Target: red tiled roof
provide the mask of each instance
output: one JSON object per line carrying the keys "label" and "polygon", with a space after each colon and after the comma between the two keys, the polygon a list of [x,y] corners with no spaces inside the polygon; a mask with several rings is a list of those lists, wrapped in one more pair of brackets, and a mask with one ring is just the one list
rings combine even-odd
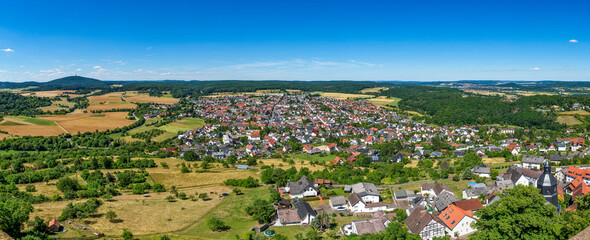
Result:
{"label": "red tiled roof", "polygon": [[451,205],[438,215],[438,216],[448,228],[452,230],[463,218],[467,216],[469,217],[473,217],[473,215],[471,211],[466,211],[460,208],[456,205],[455,204],[451,204]]}
{"label": "red tiled roof", "polygon": [[571,177],[575,179],[576,178],[581,177],[590,178],[590,168],[588,169],[581,169],[576,167],[570,166],[567,171],[566,174],[566,175]]}
{"label": "red tiled roof", "polygon": [[572,194],[572,198],[574,199],[579,196],[581,196],[589,193],[590,191],[590,187],[586,184],[583,181],[582,184],[581,184],[573,190]]}

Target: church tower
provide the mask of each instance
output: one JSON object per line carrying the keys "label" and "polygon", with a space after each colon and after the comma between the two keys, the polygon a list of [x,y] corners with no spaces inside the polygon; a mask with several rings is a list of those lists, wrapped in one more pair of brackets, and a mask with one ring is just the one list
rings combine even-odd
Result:
{"label": "church tower", "polygon": [[544,171],[537,181],[537,188],[541,189],[540,193],[544,196],[548,203],[550,203],[557,207],[559,212],[561,206],[558,203],[557,181],[551,173],[551,166],[548,161],[544,161]]}

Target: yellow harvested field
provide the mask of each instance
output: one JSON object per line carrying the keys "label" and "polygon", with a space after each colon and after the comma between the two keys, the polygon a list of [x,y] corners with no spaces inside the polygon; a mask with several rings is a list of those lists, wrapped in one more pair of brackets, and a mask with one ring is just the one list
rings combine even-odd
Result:
{"label": "yellow harvested field", "polygon": [[142,95],[127,97],[126,95],[125,100],[129,102],[144,103],[149,103],[166,104],[168,105],[176,103],[180,100],[179,99],[168,97],[158,97],[150,96],[146,94],[142,94]]}
{"label": "yellow harvested field", "polygon": [[34,125],[4,125],[0,126],[0,130],[8,132],[9,134],[21,136],[56,136],[65,132],[58,126]]}
{"label": "yellow harvested field", "polygon": [[557,95],[557,94],[545,92],[540,92],[524,91],[515,91],[515,92],[517,95],[526,96],[544,95]]}
{"label": "yellow harvested field", "polygon": [[392,105],[397,106],[397,102],[398,102],[402,99],[396,98],[388,98],[384,96],[382,96],[375,98],[367,99],[368,102],[376,106],[381,107],[387,107],[387,105]]}
{"label": "yellow harvested field", "polygon": [[35,186],[36,190],[36,192],[32,192],[33,195],[38,195],[42,194],[48,197],[54,196],[55,194],[62,195],[62,192],[57,189],[56,184],[57,180],[51,180],[48,184],[44,182],[29,184],[19,184],[15,185],[19,188],[20,191],[26,191],[26,186],[31,185]]}
{"label": "yellow harvested field", "polygon": [[284,162],[280,159],[262,159],[258,160],[259,165],[264,165],[271,166],[274,164],[275,167],[285,169],[285,170],[294,167],[298,170],[299,170],[304,167],[307,168],[312,171],[316,171],[325,169],[325,166],[321,165],[322,164],[316,165],[312,165],[311,166],[310,161],[304,161],[301,164],[302,160],[294,160],[295,164],[291,165],[289,163],[285,162]]}
{"label": "yellow harvested field", "polygon": [[[163,185],[167,188],[174,186],[181,188],[216,185],[222,184],[225,180],[233,178],[246,178],[250,176],[258,179],[257,173],[249,170],[238,170],[231,168],[226,168],[216,167],[207,170],[211,172],[199,173],[194,172],[182,174],[181,171],[181,163],[185,163],[191,165],[191,170],[194,171],[195,169],[192,165],[193,163],[178,159],[153,159],[160,167],[146,169],[155,182]],[[166,162],[170,169],[167,169],[161,167],[161,162]],[[193,162],[199,164],[201,162]]]}
{"label": "yellow harvested field", "polygon": [[102,95],[96,96],[92,96],[88,97],[90,105],[89,107],[82,110],[87,111],[111,110],[114,109],[133,109],[137,107],[137,105],[130,103],[124,101],[123,94],[122,92],[113,92]]}
{"label": "yellow harvested field", "polygon": [[89,102],[90,104],[97,103],[119,102],[123,102],[122,98],[121,98],[123,93],[121,92],[111,92],[113,93],[108,93],[103,95],[93,96],[88,97]]}
{"label": "yellow harvested field", "polygon": [[312,92],[312,94],[318,94],[323,97],[326,97],[338,99],[342,100],[360,98],[372,98],[373,96],[374,95],[358,94],[352,94],[342,93],[324,92]]}
{"label": "yellow harvested field", "polygon": [[94,104],[89,106],[85,109],[82,110],[89,111],[107,110],[118,109],[133,109],[137,107],[137,105],[130,103],[106,103],[102,104]]}
{"label": "yellow harvested field", "polygon": [[74,94],[72,94],[76,91],[70,90],[57,90],[55,91],[45,91],[25,92],[20,92],[21,95],[26,96],[48,97],[55,97],[61,95],[67,95],[71,97],[80,97],[84,95]]}
{"label": "yellow harvested field", "polygon": [[75,113],[66,115],[45,117],[41,119],[53,121],[60,125],[70,133],[85,132],[92,132],[96,130],[104,131],[129,125],[136,121],[127,119],[129,113],[125,112],[107,112],[99,114],[83,113]]}
{"label": "yellow harvested field", "polygon": [[483,163],[487,165],[499,163],[505,163],[505,158],[501,157],[495,157],[493,158],[484,158],[482,159]]}
{"label": "yellow harvested field", "polygon": [[506,96],[506,93],[500,92],[491,91],[487,90],[472,90],[468,89],[463,91],[467,92],[481,95],[492,96]]}
{"label": "yellow harvested field", "polygon": [[405,165],[404,167],[416,167],[418,166],[418,162],[420,161],[416,160],[411,160],[411,161],[410,163]]}
{"label": "yellow harvested field", "polygon": [[[104,217],[94,218],[88,218],[91,222],[89,226],[109,237],[118,237],[122,234],[122,229],[128,229],[132,231],[134,235],[148,235],[161,234],[169,232],[179,231],[192,225],[198,221],[207,213],[224,200],[215,194],[210,194],[211,192],[222,193],[231,193],[231,188],[220,186],[212,187],[196,188],[178,191],[186,193],[188,197],[197,193],[207,193],[211,199],[207,201],[178,200],[175,202],[168,202],[165,198],[171,195],[169,192],[159,193],[149,193],[150,197],[145,197],[142,195],[132,195],[126,194],[119,196],[113,197],[113,201],[102,201],[105,203],[98,209],[98,213],[101,217],[110,210],[115,212],[120,222],[113,223],[109,221]],[[51,202],[33,205],[36,210],[31,217],[39,216],[45,219],[57,218],[68,203],[70,201],[62,201],[58,202]],[[84,201],[75,201],[75,203],[80,202]]]}
{"label": "yellow harvested field", "polygon": [[[194,172],[182,174],[179,169],[173,172],[158,168],[159,169],[147,169],[154,181],[163,185],[168,188],[174,185],[180,188],[199,186],[217,185],[222,184],[225,180],[233,178],[246,178],[250,176],[257,178],[256,173],[248,170],[237,170],[233,169],[229,170],[210,169],[210,172],[198,173],[194,173]],[[171,170],[172,166],[170,166]]]}
{"label": "yellow harvested field", "polygon": [[7,138],[11,136],[8,134],[0,133],[0,140],[6,139]]}
{"label": "yellow harvested field", "polygon": [[568,125],[568,126],[581,124],[583,122],[581,122],[573,116],[562,115],[557,117],[557,122]]}
{"label": "yellow harvested field", "polygon": [[572,111],[560,112],[557,114],[562,115],[578,115],[585,116],[590,115],[590,112],[589,112],[585,110],[578,110],[576,111]]}
{"label": "yellow harvested field", "polygon": [[379,93],[380,91],[384,91],[390,89],[386,87],[376,87],[374,88],[369,88],[363,89],[362,88],[361,93]]}

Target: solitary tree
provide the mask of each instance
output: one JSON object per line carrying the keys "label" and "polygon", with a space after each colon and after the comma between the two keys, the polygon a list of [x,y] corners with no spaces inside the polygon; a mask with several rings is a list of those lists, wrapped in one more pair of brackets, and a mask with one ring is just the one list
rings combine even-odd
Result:
{"label": "solitary tree", "polygon": [[117,215],[114,211],[110,210],[106,212],[105,217],[111,222],[115,222],[117,217]]}
{"label": "solitary tree", "polygon": [[133,238],[133,234],[129,231],[130,230],[124,229],[122,234],[121,237],[126,240],[131,240]]}
{"label": "solitary tree", "polygon": [[226,225],[223,221],[216,217],[213,217],[207,220],[207,225],[210,230],[215,231],[225,231],[229,229],[230,229],[230,227]]}

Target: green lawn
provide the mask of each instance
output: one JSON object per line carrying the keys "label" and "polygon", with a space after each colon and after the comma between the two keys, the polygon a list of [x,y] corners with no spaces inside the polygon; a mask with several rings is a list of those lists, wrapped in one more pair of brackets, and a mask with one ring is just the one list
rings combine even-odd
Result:
{"label": "green lawn", "polygon": [[[235,234],[242,235],[252,227],[256,226],[257,222],[250,217],[245,211],[245,208],[257,198],[264,199],[269,199],[270,195],[270,192],[267,187],[257,187],[259,188],[247,189],[242,189],[244,194],[237,196],[232,194],[195,224],[183,231],[173,234],[168,235],[171,236],[178,235],[181,237],[197,236],[204,239],[235,239]],[[208,229],[206,222],[210,217],[218,217],[229,226],[231,227],[228,231],[220,232],[214,232]]]}
{"label": "green lawn", "polygon": [[296,226],[288,226],[272,227],[268,228],[271,229],[277,234],[279,234],[288,237],[288,239],[295,239],[294,236],[299,233],[303,234],[304,237],[306,233],[311,230],[308,226],[308,228],[304,228],[298,225],[294,225]]}
{"label": "green lawn", "polygon": [[[467,188],[469,182],[475,181],[473,180],[461,180],[456,182],[451,179],[445,179],[443,180],[439,180],[439,183],[450,187],[453,191],[456,197],[458,197],[462,196],[462,190],[466,188]],[[404,185],[394,187],[393,190],[409,190],[413,191],[417,190],[420,191],[421,189],[421,184],[429,182],[434,182],[434,180],[421,180],[423,181],[405,183]]]}
{"label": "green lawn", "polygon": [[309,161],[313,161],[316,160],[320,162],[325,162],[331,160],[332,160],[338,155],[334,155],[328,154],[322,157],[321,158],[320,154],[309,155],[305,153],[299,153],[292,156],[296,159],[297,159]]}

